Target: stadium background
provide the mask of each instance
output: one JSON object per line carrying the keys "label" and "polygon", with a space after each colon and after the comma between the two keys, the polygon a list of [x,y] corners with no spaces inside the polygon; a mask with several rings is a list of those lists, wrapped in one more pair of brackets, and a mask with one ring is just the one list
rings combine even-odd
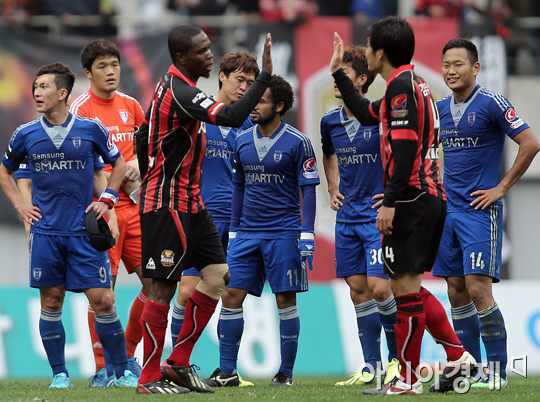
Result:
{"label": "stadium background", "polygon": [[[328,64],[332,49],[332,33],[336,29],[347,43],[365,43],[367,26],[355,23],[349,18],[314,17],[299,25],[262,23],[243,26],[241,39],[237,29],[213,29],[214,71],[209,80],[201,79],[197,85],[211,95],[217,92],[217,70],[222,54],[243,48],[260,53],[266,31],[273,34],[274,72],[289,80],[296,92],[295,106],[285,119],[309,135],[320,158],[319,121],[324,112],[336,106]],[[338,375],[353,372],[363,360],[356,332],[356,322],[348,289],[343,281],[334,279],[333,233],[335,216],[329,207],[324,177],[317,191],[318,207],[316,226],[317,248],[315,255],[315,270],[310,271],[310,291],[298,297],[302,329],[295,375]],[[511,190],[505,198],[506,233],[503,252],[505,281],[495,287],[495,294],[507,322],[510,358],[516,358],[516,369],[523,372],[523,358],[527,356],[528,373],[540,373],[540,302],[536,294],[540,287],[539,246],[540,211],[537,206],[540,193],[540,162],[536,160],[527,173]],[[1,191],[0,193],[0,378],[47,377],[50,371],[38,332],[39,300],[38,291],[28,288],[28,254],[23,226],[14,209]],[[494,91],[505,94],[538,136],[540,132],[540,117],[537,112],[540,81],[539,75],[513,76],[507,75],[507,53],[504,39],[495,34],[494,25],[468,25],[453,19],[409,18],[415,30],[417,43],[414,61],[417,71],[427,79],[437,99],[449,93],[440,74],[441,49],[448,40],[457,36],[472,38],[479,48],[482,68],[478,83]],[[48,35],[33,31],[9,29],[0,25],[0,146],[5,146],[16,126],[37,117],[30,90],[34,75],[41,65],[60,60],[72,66],[78,77],[74,91],[76,97],[90,86],[80,67],[79,52],[89,37]],[[146,110],[153,86],[171,62],[165,43],[170,26],[193,21],[172,17],[161,28],[141,29],[111,38],[121,47],[122,61],[121,90],[137,98]],[[245,377],[271,377],[279,365],[279,322],[273,296],[267,290],[261,299],[249,298],[245,308],[246,325],[239,356],[239,369]],[[87,302],[84,296],[71,294],[66,299],[63,316],[67,337],[66,356],[72,377],[93,375],[93,361],[86,319]],[[209,374],[218,364],[215,316],[196,347],[192,361],[200,366],[203,374]],[[129,304],[138,291],[138,280],[121,271],[117,288],[117,307],[123,323],[127,322]],[[433,343],[428,334],[424,339],[422,360],[429,362],[444,361],[443,349]],[[429,281],[427,287],[448,306],[444,281]],[[384,93],[384,82],[379,77],[368,93],[368,97],[375,99]],[[505,154],[506,166],[512,163],[517,148],[508,142]]]}

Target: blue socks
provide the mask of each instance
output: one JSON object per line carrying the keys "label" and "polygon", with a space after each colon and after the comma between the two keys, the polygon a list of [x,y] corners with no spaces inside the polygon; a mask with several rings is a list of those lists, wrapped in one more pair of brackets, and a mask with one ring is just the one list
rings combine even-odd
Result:
{"label": "blue socks", "polygon": [[496,362],[500,362],[500,375],[502,379],[506,379],[507,351],[507,335],[503,316],[496,302],[492,305],[484,310],[478,312],[478,316],[480,321],[480,334],[486,350],[488,364],[490,365],[488,370],[497,370]]}
{"label": "blue socks", "polygon": [[378,306],[379,316],[380,321],[385,332],[386,339],[387,343],[388,353],[388,362],[394,359],[398,359],[397,347],[396,340],[395,332],[395,328],[397,313],[396,303],[393,294],[388,299],[383,302],[376,302]]}
{"label": "blue socks", "polygon": [[294,365],[297,354],[298,344],[298,340],[300,329],[300,323],[297,306],[292,306],[284,309],[278,309],[280,320],[280,332],[281,354],[281,364],[279,370],[292,378]]}
{"label": "blue socks", "polygon": [[377,367],[377,363],[381,362],[380,343],[381,329],[382,325],[379,316],[379,309],[376,301],[373,299],[367,302],[355,305],[358,329],[358,335],[361,343],[365,364],[370,364],[375,370]]}
{"label": "blue socks", "polygon": [[69,374],[65,363],[65,331],[61,320],[62,310],[54,312],[50,312],[42,309],[40,314],[39,329],[42,340],[48,359],[50,365],[53,371],[53,376],[64,372],[69,378]]}
{"label": "blue socks", "polygon": [[[96,331],[102,344],[104,351],[104,355],[108,354],[113,366],[114,373],[118,379],[123,376],[125,370],[128,370],[127,353],[124,331],[115,310],[113,313],[109,314],[100,315],[96,313],[95,320]],[[109,376],[113,374],[107,372]]]}
{"label": "blue socks", "polygon": [[180,305],[175,301],[172,314],[171,329],[171,335],[173,348],[176,343],[179,334],[183,324],[186,308],[186,307]]}
{"label": "blue socks", "polygon": [[231,374],[235,372],[237,367],[237,362],[239,347],[244,327],[243,308],[233,309],[223,308],[222,306],[218,323],[219,339],[220,361],[220,369],[226,373]]}
{"label": "blue socks", "polygon": [[480,324],[476,308],[473,302],[472,302],[464,306],[451,309],[452,320],[454,329],[465,349],[472,354],[476,361],[480,365],[482,361],[480,339]]}

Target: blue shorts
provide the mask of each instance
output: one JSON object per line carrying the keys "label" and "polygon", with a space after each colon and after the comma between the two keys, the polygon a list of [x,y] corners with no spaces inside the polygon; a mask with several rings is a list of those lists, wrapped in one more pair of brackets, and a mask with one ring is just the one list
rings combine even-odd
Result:
{"label": "blue shorts", "polygon": [[503,218],[503,207],[499,205],[492,205],[485,210],[452,212],[448,213],[436,261],[433,270],[433,276],[448,277],[460,277],[471,274],[480,274],[492,277],[494,282],[500,282]]}
{"label": "blue shorts", "polygon": [[339,278],[347,278],[353,275],[361,274],[365,274],[370,277],[377,277],[388,279],[388,275],[384,274],[384,268],[382,260],[381,241],[381,234],[376,228],[374,223],[357,223],[353,224],[336,222],[335,231],[335,246],[336,268],[336,276]]}
{"label": "blue shorts", "polygon": [[[225,253],[227,253],[228,240],[229,236],[229,232],[230,222],[215,222],[216,227],[219,233],[223,246]],[[193,268],[186,269],[182,272],[182,276],[200,276],[199,272],[196,268],[192,267]]]}
{"label": "blue shorts", "polygon": [[71,291],[80,291],[93,288],[110,288],[112,279],[110,263],[106,252],[100,252],[94,249],[90,244],[89,236],[70,236],[48,235],[32,233],[30,239],[30,286],[35,288],[46,287],[54,287],[64,285],[65,289]]}
{"label": "blue shorts", "polygon": [[302,262],[299,247],[299,240],[295,238],[265,239],[259,238],[236,238],[231,244],[227,258],[231,280],[227,287],[243,289],[256,296],[260,296],[267,278],[273,293],[279,293],[288,291],[303,292],[308,290],[308,281],[306,267]]}

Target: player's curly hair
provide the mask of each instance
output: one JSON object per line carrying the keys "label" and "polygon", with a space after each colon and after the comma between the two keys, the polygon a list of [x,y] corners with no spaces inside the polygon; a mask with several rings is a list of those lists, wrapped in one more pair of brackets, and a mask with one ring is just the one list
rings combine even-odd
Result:
{"label": "player's curly hair", "polygon": [[273,106],[276,107],[279,103],[283,102],[284,106],[280,113],[281,116],[285,115],[286,112],[292,108],[294,101],[294,92],[290,84],[282,77],[278,75],[272,75],[268,88],[270,89]]}
{"label": "player's curly hair", "polygon": [[169,52],[174,62],[175,53],[187,54],[192,47],[193,46],[193,42],[192,38],[203,32],[201,28],[195,26],[185,25],[181,25],[172,29],[168,37],[168,44]]}
{"label": "player's curly hair", "polygon": [[66,104],[73,88],[75,80],[75,75],[69,66],[61,62],[58,62],[42,66],[36,74],[36,77],[39,77],[43,75],[50,74],[55,76],[54,81],[58,90],[62,88],[67,90],[67,95],[65,99]]}
{"label": "player's curly hair", "polygon": [[99,57],[116,57],[120,63],[120,51],[117,45],[111,41],[106,39],[98,39],[90,42],[85,46],[81,52],[80,58],[83,68],[91,71],[91,68],[95,60]]}
{"label": "player's curly hair", "polygon": [[[258,66],[256,58],[253,54],[243,51],[237,51],[239,52],[225,54],[220,63],[220,72],[224,73],[227,78],[231,72],[239,71],[248,74],[253,74],[257,78],[260,72],[259,66]],[[219,81],[219,90],[222,86],[222,81]]]}
{"label": "player's curly hair", "polygon": [[344,49],[343,63],[351,66],[355,73],[357,77],[365,74],[367,78],[365,82],[362,87],[362,91],[365,95],[376,76],[368,70],[368,66],[366,56],[366,48],[361,46],[356,45],[352,45]]}

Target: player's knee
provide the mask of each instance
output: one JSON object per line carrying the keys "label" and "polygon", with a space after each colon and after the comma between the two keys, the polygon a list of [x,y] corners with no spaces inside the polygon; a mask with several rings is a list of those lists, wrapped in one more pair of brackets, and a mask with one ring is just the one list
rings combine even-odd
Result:
{"label": "player's knee", "polygon": [[111,314],[114,310],[113,302],[111,296],[109,292],[103,292],[102,294],[94,296],[90,302],[90,303],[96,314]]}
{"label": "player's knee", "polygon": [[228,266],[225,264],[212,264],[200,270],[201,279],[196,289],[207,295],[218,299],[220,298],[228,283],[227,277],[228,273]]}

